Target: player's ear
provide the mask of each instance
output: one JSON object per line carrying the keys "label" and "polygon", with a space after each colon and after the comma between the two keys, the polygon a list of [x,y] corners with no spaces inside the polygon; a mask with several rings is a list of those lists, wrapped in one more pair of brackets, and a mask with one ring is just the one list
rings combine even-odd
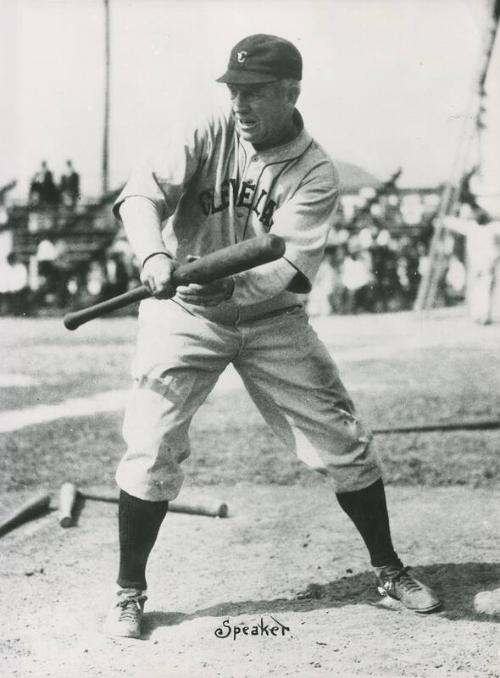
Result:
{"label": "player's ear", "polygon": [[285,94],[287,102],[293,105],[295,105],[298,99],[300,92],[300,81],[292,79],[288,79],[284,81],[285,90]]}

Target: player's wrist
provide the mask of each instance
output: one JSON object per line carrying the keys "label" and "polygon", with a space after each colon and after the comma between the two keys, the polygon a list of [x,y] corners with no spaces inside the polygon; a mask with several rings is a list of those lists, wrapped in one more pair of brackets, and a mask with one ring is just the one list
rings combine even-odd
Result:
{"label": "player's wrist", "polygon": [[172,260],[174,260],[173,259],[172,255],[168,252],[164,250],[159,250],[151,253],[146,256],[142,261],[141,269],[142,268],[143,268],[147,261],[148,261],[154,257],[163,255]]}

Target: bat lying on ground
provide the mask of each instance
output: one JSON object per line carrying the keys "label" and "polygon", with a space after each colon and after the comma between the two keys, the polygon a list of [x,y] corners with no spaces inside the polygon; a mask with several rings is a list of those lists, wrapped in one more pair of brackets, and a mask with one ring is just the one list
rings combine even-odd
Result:
{"label": "bat lying on ground", "polygon": [[403,426],[380,428],[373,428],[372,433],[377,434],[400,433],[438,432],[462,430],[491,430],[500,428],[500,419],[491,420],[479,419],[474,421],[460,421],[425,424],[403,425]]}
{"label": "bat lying on ground", "polygon": [[6,533],[24,523],[43,514],[49,510],[51,498],[49,494],[43,493],[38,493],[26,501],[17,508],[12,510],[6,515],[0,518],[0,536]]}
{"label": "bat lying on ground", "polygon": [[[172,278],[175,286],[184,285],[191,283],[205,284],[249,269],[278,259],[283,256],[285,249],[284,240],[278,236],[269,234],[264,236],[253,238],[219,250],[202,257],[192,262],[180,264],[175,270]],[[145,286],[140,286],[123,294],[81,310],[66,314],[64,318],[64,325],[69,330],[73,330],[88,321],[152,296]]]}
{"label": "bat lying on ground", "polygon": [[[63,527],[69,527],[73,521],[73,513],[76,501],[79,496],[86,500],[100,501],[110,503],[118,503],[118,496],[115,494],[96,494],[78,490],[73,483],[67,482],[60,487],[59,504],[59,524]],[[169,503],[169,512],[224,518],[228,516],[228,507],[226,503],[214,500],[203,500],[196,503],[187,503],[175,501]]]}
{"label": "bat lying on ground", "polygon": [[[198,515],[224,518],[228,516],[228,507],[226,503],[213,500],[209,501],[206,500],[195,504],[191,504],[175,501],[169,502],[168,512],[176,513],[185,513],[193,515]],[[118,503],[118,496],[113,494],[96,494],[81,492],[81,496],[85,499],[113,503]]]}

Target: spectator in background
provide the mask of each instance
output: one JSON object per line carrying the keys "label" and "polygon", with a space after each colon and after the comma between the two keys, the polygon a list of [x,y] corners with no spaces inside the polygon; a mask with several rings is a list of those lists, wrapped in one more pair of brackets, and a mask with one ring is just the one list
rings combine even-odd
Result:
{"label": "spectator in background", "polygon": [[80,175],[75,170],[71,160],[66,160],[66,172],[61,176],[60,189],[63,205],[72,209],[75,207],[80,196]]}
{"label": "spectator in background", "polygon": [[418,242],[416,248],[417,246],[418,266],[418,275],[421,280],[424,277],[428,274],[430,263],[430,258],[428,250],[426,246],[423,242]]}
{"label": "spectator in background", "polygon": [[391,286],[390,274],[391,268],[390,260],[392,257],[392,253],[389,247],[390,239],[390,232],[386,229],[381,229],[378,234],[371,249],[372,263],[372,267],[374,279],[374,311],[387,312],[389,309],[389,304],[391,292],[390,286]]}
{"label": "spectator in background", "polygon": [[108,250],[105,255],[105,264],[104,262],[106,281],[102,293],[103,298],[107,298],[119,295],[127,291],[129,287],[129,278],[127,264],[124,260],[124,257],[119,252]]}
{"label": "spectator in background", "polygon": [[111,296],[119,294],[139,285],[140,285],[140,269],[139,264],[129,243],[123,233],[119,233],[105,254],[107,260],[112,260],[106,265],[107,270],[108,280],[114,287],[108,291]]}
{"label": "spectator in background", "polygon": [[46,238],[39,243],[37,251],[38,274],[42,281],[40,292],[45,301],[55,303],[60,309],[66,306],[69,296],[69,292],[67,288],[67,283],[71,275],[70,263],[67,257],[67,247],[62,237],[55,240],[52,238]]}
{"label": "spectator in background", "polygon": [[493,221],[487,212],[477,206],[472,208],[472,219],[463,219],[449,216],[444,219],[445,226],[452,231],[467,236],[466,246],[468,269],[468,286],[467,297],[470,315],[475,322],[484,325],[490,324],[493,319],[493,302],[494,296],[497,292],[500,263],[500,221]]}
{"label": "spectator in background", "polygon": [[53,175],[48,166],[46,161],[42,161],[40,168],[31,181],[29,197],[30,202],[33,206],[48,207],[55,207],[59,204],[60,196],[58,188],[54,182]]}
{"label": "spectator in background", "polygon": [[380,310],[387,311],[393,311],[401,308],[401,302],[403,295],[400,276],[398,244],[397,240],[392,237],[387,230],[380,233],[387,233],[387,241],[383,248],[383,273],[380,290],[384,307]]}
{"label": "spectator in background", "polygon": [[57,252],[53,238],[45,238],[39,242],[36,253],[38,268],[38,274],[51,288],[55,283],[57,276],[55,261],[57,257]]}
{"label": "spectator in background", "polygon": [[0,315],[6,314],[8,310],[8,283],[9,271],[8,273],[9,266],[7,262],[7,257],[0,259]]}
{"label": "spectator in background", "polygon": [[[440,200],[439,192],[423,196],[412,195],[410,200],[403,201],[399,195],[379,196],[377,202],[371,203],[369,210],[348,203],[353,212],[338,218],[328,237],[328,247],[335,249],[336,256],[329,258],[333,271],[324,270],[320,272],[309,298],[308,311],[311,315],[326,312],[325,281],[330,280],[333,290],[330,294],[331,312],[337,313],[361,311],[374,312],[387,312],[413,308],[423,271],[428,263],[427,252],[433,227],[432,220]],[[353,278],[358,279],[362,267],[368,283],[359,288]],[[454,282],[458,284],[460,267],[458,263],[454,268]],[[349,289],[344,288],[342,276],[346,276]],[[457,252],[457,258],[463,262],[464,256]],[[357,249],[357,256],[346,255]],[[347,257],[345,271],[343,265],[343,257]],[[401,211],[404,202],[405,211]]]}
{"label": "spectator in background", "polygon": [[329,256],[329,260],[332,270],[332,288],[329,297],[331,312],[336,313],[344,313],[344,288],[342,280],[342,269],[344,257],[344,246],[335,246],[337,247],[327,249]]}
{"label": "spectator in background", "polygon": [[38,170],[32,178],[30,183],[29,198],[29,202],[32,207],[40,206],[41,202],[41,193],[42,179],[41,174]]}
{"label": "spectator in background", "polygon": [[406,262],[406,269],[408,281],[408,288],[406,296],[407,309],[413,308],[419,289],[421,278],[419,267],[420,263],[419,242],[415,239],[409,241],[408,248],[404,251],[404,255]]}
{"label": "spectator in background", "polygon": [[0,227],[7,225],[9,220],[9,193],[16,185],[18,181],[15,180],[1,187],[0,188]]}
{"label": "spectator in background", "polygon": [[399,290],[401,294],[401,302],[402,308],[411,309],[417,294],[420,280],[420,276],[418,270],[418,257],[416,245],[409,236],[402,236],[399,241],[397,262],[398,261],[397,269],[399,282]]}
{"label": "spectator in background", "polygon": [[6,308],[7,312],[13,315],[20,315],[24,313],[28,310],[29,294],[29,281],[27,268],[23,263],[19,261],[16,254],[12,252],[7,255],[7,266],[5,270],[6,280],[6,285],[2,285],[6,288],[7,301]]}
{"label": "spectator in background", "polygon": [[463,300],[465,290],[466,278],[466,271],[464,265],[455,252],[453,252],[450,257],[448,265],[448,269],[445,276],[446,294],[446,302],[450,305],[455,304]]}
{"label": "spectator in background", "polygon": [[311,316],[326,316],[332,313],[331,297],[334,292],[336,280],[335,278],[334,257],[334,253],[331,248],[327,248],[323,258],[318,269],[312,289],[307,298],[307,313]]}
{"label": "spectator in background", "polygon": [[369,294],[369,287],[372,282],[372,275],[367,260],[359,249],[354,248],[346,256],[343,263],[343,269],[342,280],[345,290],[345,300],[344,311],[349,314],[367,310],[367,305]]}
{"label": "spectator in background", "polygon": [[103,293],[107,282],[105,267],[99,260],[95,259],[89,263],[86,279],[86,288],[88,295],[92,298],[94,302],[100,301],[103,297]]}

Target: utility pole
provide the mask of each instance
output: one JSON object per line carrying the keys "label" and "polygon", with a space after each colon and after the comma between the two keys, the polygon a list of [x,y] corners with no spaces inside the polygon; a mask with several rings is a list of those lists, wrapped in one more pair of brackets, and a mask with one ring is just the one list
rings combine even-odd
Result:
{"label": "utility pole", "polygon": [[108,192],[109,188],[108,171],[109,173],[109,128],[110,106],[110,15],[109,0],[103,0],[104,4],[105,21],[104,28],[105,32],[104,39],[105,65],[104,84],[104,117],[103,134],[102,157],[102,194],[104,195]]}

